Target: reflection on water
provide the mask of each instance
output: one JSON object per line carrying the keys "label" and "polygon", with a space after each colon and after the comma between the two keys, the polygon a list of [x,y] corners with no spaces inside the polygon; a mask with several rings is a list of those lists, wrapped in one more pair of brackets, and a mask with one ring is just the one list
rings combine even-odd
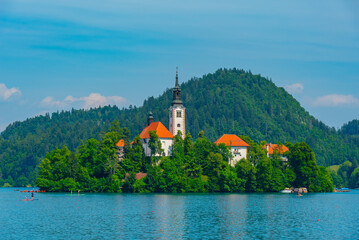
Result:
{"label": "reflection on water", "polygon": [[40,200],[31,202],[23,202],[19,200],[25,197],[25,193],[16,192],[11,189],[0,188],[0,230],[2,234],[1,239],[83,239],[192,239],[311,239],[324,238],[357,239],[359,235],[358,225],[359,219],[359,191],[355,190],[349,193],[306,194],[302,197],[290,194],[91,194],[79,195],[46,193],[34,195]]}

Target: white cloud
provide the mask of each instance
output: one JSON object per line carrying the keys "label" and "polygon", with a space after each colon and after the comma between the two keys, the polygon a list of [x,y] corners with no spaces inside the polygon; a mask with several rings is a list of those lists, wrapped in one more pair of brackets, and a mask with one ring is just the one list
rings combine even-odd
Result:
{"label": "white cloud", "polygon": [[120,105],[125,103],[126,99],[122,97],[118,96],[104,96],[98,93],[92,93],[88,96],[80,97],[81,98],[76,98],[72,96],[67,96],[64,100],[60,101],[54,99],[53,97],[49,96],[45,98],[41,101],[41,106],[46,107],[57,107],[64,108],[73,106],[75,104],[80,104],[80,107],[86,109],[93,108],[101,106],[110,105]]}
{"label": "white cloud", "polygon": [[303,85],[299,83],[294,83],[296,84],[288,85],[284,86],[285,90],[290,93],[292,94],[297,93],[302,93],[304,89],[304,86]]}
{"label": "white cloud", "polygon": [[66,107],[66,101],[56,101],[53,97],[49,96],[47,97],[46,97],[41,101],[41,105],[45,107]]}
{"label": "white cloud", "polygon": [[356,98],[351,95],[344,95],[332,94],[330,95],[322,96],[315,99],[313,103],[314,106],[327,106],[331,107],[347,105],[359,105],[359,99]]}
{"label": "white cloud", "polygon": [[8,100],[11,96],[16,95],[21,95],[21,91],[17,88],[10,88],[10,89],[6,87],[6,85],[2,83],[0,83],[0,99],[4,100]]}

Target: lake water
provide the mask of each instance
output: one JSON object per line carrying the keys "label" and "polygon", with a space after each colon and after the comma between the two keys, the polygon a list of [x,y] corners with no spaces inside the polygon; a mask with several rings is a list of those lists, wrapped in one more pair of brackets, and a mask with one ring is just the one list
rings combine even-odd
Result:
{"label": "lake water", "polygon": [[30,197],[29,193],[18,192],[11,188],[0,188],[0,239],[359,239],[359,190],[353,190],[349,193],[327,193],[305,194],[301,198],[293,194],[121,194],[87,194],[83,195],[58,193],[35,193],[36,202],[20,202],[25,196]]}

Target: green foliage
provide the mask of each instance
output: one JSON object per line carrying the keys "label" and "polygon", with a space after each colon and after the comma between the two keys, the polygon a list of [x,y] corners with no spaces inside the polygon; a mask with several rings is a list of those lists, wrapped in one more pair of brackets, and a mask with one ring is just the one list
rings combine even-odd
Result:
{"label": "green foliage", "polygon": [[37,186],[46,191],[78,191],[76,190],[95,192],[120,192],[124,175],[116,154],[117,150],[115,144],[122,138],[126,137],[123,130],[119,128],[115,121],[109,132],[102,135],[102,140],[98,141],[94,139],[90,139],[79,147],[77,153],[73,153],[65,146],[61,149],[56,149],[47,154],[40,164],[39,176],[36,182]]}
{"label": "green foliage", "polygon": [[357,188],[359,185],[359,166],[355,168],[350,177],[349,182],[349,187],[353,188]]}
{"label": "green foliage", "polygon": [[313,151],[306,143],[302,142],[303,143],[297,143],[293,145],[289,145],[290,153],[288,156],[289,163],[291,167],[296,175],[296,179],[293,183],[297,186],[309,188],[309,187],[314,181],[314,180],[318,174],[318,168],[316,163],[315,156]]}
{"label": "green foliage", "polygon": [[260,159],[258,164],[257,167],[257,182],[258,186],[257,191],[259,192],[263,192],[261,191],[267,192],[271,191],[272,187],[272,176],[273,168],[271,162],[271,161],[268,157],[264,157]]}
{"label": "green foliage", "polygon": [[240,185],[239,188],[242,193],[244,191],[249,192],[253,192],[257,191],[257,181],[256,177],[257,173],[257,169],[249,160],[245,159],[243,159],[236,164],[236,170],[238,178],[241,179]]}
{"label": "green foliage", "polygon": [[339,165],[336,165],[328,167],[328,169],[333,179],[333,184],[338,188],[344,187],[357,188],[359,187],[359,183],[358,178],[359,178],[358,171],[358,163],[356,159],[355,159],[351,162],[347,161]]}
{"label": "green foliage", "polygon": [[[103,134],[101,141],[90,139],[81,145],[76,153],[71,152],[65,145],[62,149],[56,149],[46,155],[40,165],[39,176],[36,183],[41,190],[52,191],[70,191],[111,192],[127,192],[131,193],[162,192],[180,193],[185,192],[277,192],[287,187],[306,186],[311,191],[333,191],[332,177],[325,167],[317,167],[313,152],[306,143],[294,144],[288,143],[292,152],[288,155],[290,160],[290,165],[283,164],[281,159],[277,155],[269,159],[263,147],[264,143],[258,144],[254,142],[248,137],[244,137],[250,144],[249,154],[250,160],[242,159],[233,167],[227,163],[231,160],[229,148],[223,145],[219,146],[210,142],[201,132],[199,138],[193,143],[189,133],[183,140],[180,133],[175,136],[171,157],[157,156],[157,161],[151,164],[146,164],[140,139],[136,137],[131,147],[125,145],[127,156],[119,161],[116,154],[117,148],[115,144],[121,138],[125,137],[120,128],[111,128],[112,131]],[[357,181],[359,174],[359,169],[353,172],[353,182]],[[157,134],[152,133],[153,143],[158,140]],[[143,177],[136,180],[137,173]],[[146,170],[146,174],[139,172]],[[349,164],[343,164],[343,168]]]}
{"label": "green foliage", "polygon": [[154,156],[158,154],[161,155],[163,152],[162,146],[158,136],[156,133],[156,131],[149,131],[149,134],[150,138],[148,144],[151,151],[151,156]]}
{"label": "green foliage", "polygon": [[[225,133],[250,136],[256,142],[264,141],[271,142],[294,142],[305,141],[315,151],[318,164],[327,166],[359,159],[359,139],[356,133],[356,122],[350,123],[338,132],[309,115],[291,95],[286,92],[283,88],[279,88],[271,81],[258,75],[234,68],[235,69],[219,69],[215,73],[205,75],[201,78],[194,78],[181,85],[182,93],[182,99],[186,108],[186,132],[199,133],[198,139],[203,139],[204,135],[209,136],[208,141],[204,140],[192,146],[185,139],[184,148],[184,153],[193,152],[197,166],[202,166],[210,151],[221,154],[224,160],[228,158],[220,150],[208,149],[208,142],[213,142]],[[104,137],[104,133],[109,129],[113,136],[108,136],[107,145],[120,135],[128,142],[124,148],[129,160],[136,156],[136,162],[131,163],[127,161],[127,168],[146,170],[146,160],[139,148],[133,152],[129,147],[130,132],[138,134],[143,128],[148,111],[152,111],[157,120],[168,126],[168,108],[172,100],[172,92],[169,88],[158,98],[150,97],[146,99],[141,107],[130,107],[126,109],[119,109],[115,106],[108,106],[87,110],[75,110],[58,112],[28,119],[22,122],[16,122],[10,125],[0,135],[0,182],[14,184],[23,184],[27,178],[29,184],[34,184],[39,173],[38,168],[47,153],[66,145],[70,151],[74,151],[88,139],[93,138],[92,145],[85,149],[81,160],[88,163],[88,174],[97,178],[92,184],[97,184],[103,177],[107,181],[113,181],[107,176],[115,171],[130,171],[119,169],[111,159],[105,159],[91,151],[100,151],[98,146]],[[263,154],[259,152],[261,146],[253,146],[257,155],[251,156],[251,161],[256,165]],[[205,150],[201,151],[198,146],[204,146]],[[187,133],[186,138],[191,139]],[[119,128],[125,126],[129,128]]]}

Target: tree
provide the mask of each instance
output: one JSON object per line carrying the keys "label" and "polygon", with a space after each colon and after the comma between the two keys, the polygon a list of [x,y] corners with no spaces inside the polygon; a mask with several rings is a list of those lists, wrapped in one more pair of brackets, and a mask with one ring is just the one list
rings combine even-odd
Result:
{"label": "tree", "polygon": [[313,151],[306,143],[302,142],[303,143],[298,143],[289,146],[290,152],[288,156],[289,163],[294,172],[296,176],[296,179],[293,184],[297,187],[304,187],[308,188],[315,183],[315,178],[319,175],[319,171],[318,167],[316,163],[315,156]]}
{"label": "tree", "polygon": [[175,158],[177,162],[183,163],[184,157],[184,140],[183,140],[181,131],[178,131],[177,135],[174,136],[174,138],[172,150],[172,157],[174,160]]}
{"label": "tree", "polygon": [[220,191],[223,192],[236,192],[244,190],[239,187],[241,187],[241,183],[243,180],[238,178],[235,170],[233,167],[227,166],[222,170],[220,175],[219,178]]}
{"label": "tree", "polygon": [[118,137],[117,132],[109,132],[107,133],[106,133],[101,143],[99,151],[99,156],[102,172],[99,176],[109,177],[107,178],[110,180],[114,179],[111,177],[117,172],[115,171],[119,168],[117,154],[117,149],[115,144],[119,141]]}
{"label": "tree", "polygon": [[264,157],[260,159],[258,164],[257,167],[257,191],[262,192],[267,192],[272,191],[272,187],[273,183],[272,181],[273,169],[271,161],[268,157]]}
{"label": "tree", "polygon": [[192,150],[192,145],[193,145],[192,141],[192,137],[190,133],[187,133],[185,137],[183,145],[184,145],[184,153],[185,155],[189,154]]}
{"label": "tree", "polygon": [[162,155],[161,154],[163,151],[162,147],[161,142],[159,139],[158,134],[157,136],[156,131],[149,131],[150,138],[148,142],[149,147],[151,151],[151,156],[158,154]]}
{"label": "tree", "polygon": [[209,177],[208,185],[209,183],[208,190],[211,192],[220,192],[219,179],[222,170],[225,166],[225,162],[224,162],[221,154],[217,153],[210,152],[206,160],[206,164],[204,165],[204,169],[203,173]]}
{"label": "tree", "polygon": [[256,169],[249,160],[245,159],[243,159],[237,163],[235,167],[237,174],[238,178],[241,179],[239,189],[239,191],[243,192],[244,191],[248,192],[252,192],[256,191],[257,187],[256,176]]}

